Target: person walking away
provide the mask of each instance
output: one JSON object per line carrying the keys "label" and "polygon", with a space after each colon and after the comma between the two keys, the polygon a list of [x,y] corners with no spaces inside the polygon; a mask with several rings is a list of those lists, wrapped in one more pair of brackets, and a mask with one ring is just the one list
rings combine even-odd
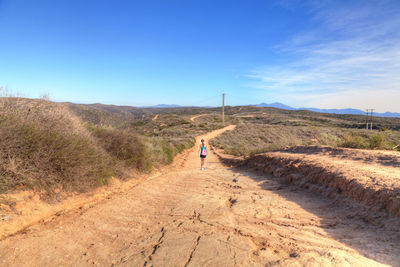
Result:
{"label": "person walking away", "polygon": [[203,166],[205,165],[205,161],[207,154],[207,147],[205,143],[205,140],[203,139],[201,139],[201,143],[199,147],[200,156],[201,162],[201,170],[205,170],[206,168]]}

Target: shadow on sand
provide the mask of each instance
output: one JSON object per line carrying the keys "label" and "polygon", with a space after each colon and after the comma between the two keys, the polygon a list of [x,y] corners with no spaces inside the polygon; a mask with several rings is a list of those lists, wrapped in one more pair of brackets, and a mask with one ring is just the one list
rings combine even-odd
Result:
{"label": "shadow on sand", "polygon": [[295,185],[285,183],[278,179],[259,171],[254,171],[246,167],[228,167],[231,171],[250,178],[256,181],[262,189],[271,191],[292,202],[296,203],[303,209],[313,214],[321,219],[320,228],[324,230],[327,235],[344,244],[355,249],[362,255],[381,263],[396,266],[400,266],[400,234],[399,230],[400,222],[399,218],[390,217],[384,212],[371,212],[368,207],[362,206],[349,199],[339,195],[334,198],[328,198],[319,193],[308,190]]}

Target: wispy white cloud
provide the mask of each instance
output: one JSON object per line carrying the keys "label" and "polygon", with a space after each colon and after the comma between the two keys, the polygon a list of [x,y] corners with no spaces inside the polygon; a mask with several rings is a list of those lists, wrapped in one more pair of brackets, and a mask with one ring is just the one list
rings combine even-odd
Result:
{"label": "wispy white cloud", "polygon": [[247,77],[253,79],[251,86],[267,90],[276,99],[287,103],[325,108],[335,107],[375,108],[381,111],[400,111],[400,46],[400,3],[396,1],[383,1],[341,2],[340,6],[337,1],[307,2],[307,7],[312,15],[312,20],[317,26],[291,37],[289,41],[277,47],[277,51],[282,56],[292,58],[291,62],[278,66],[265,65],[252,70]]}

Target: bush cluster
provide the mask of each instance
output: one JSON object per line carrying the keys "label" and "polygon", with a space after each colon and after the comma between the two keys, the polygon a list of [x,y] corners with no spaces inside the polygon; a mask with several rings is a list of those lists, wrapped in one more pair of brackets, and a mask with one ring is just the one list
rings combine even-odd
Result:
{"label": "bush cluster", "polygon": [[47,101],[41,100],[34,103],[19,102],[14,99],[2,99],[0,110],[0,193],[19,187],[37,188],[41,190],[51,190],[55,187],[60,186],[67,190],[75,190],[84,191],[90,188],[107,183],[107,178],[113,174],[110,157],[96,146],[85,129],[81,127],[75,117],[61,105],[55,105]]}
{"label": "bush cluster", "polygon": [[87,191],[107,183],[112,176],[123,178],[132,174],[132,170],[143,172],[149,172],[155,167],[171,163],[177,154],[194,145],[194,137],[200,133],[221,127],[220,123],[216,122],[213,116],[204,121],[201,126],[191,122],[184,115],[164,112],[157,120],[152,120],[153,114],[145,115],[146,110],[134,108],[100,105],[78,105],[55,103],[44,99],[39,100],[16,98],[0,98],[0,193],[11,191],[17,188],[33,189],[50,192],[56,189],[61,189],[65,191]]}
{"label": "bush cluster", "polygon": [[344,136],[342,142],[338,146],[350,148],[369,149],[381,148],[382,149],[389,149],[393,146],[385,140],[385,136],[384,132],[375,133],[370,135],[366,134],[357,133],[351,132],[353,133],[349,133]]}
{"label": "bush cluster", "polygon": [[126,167],[133,168],[143,172],[150,172],[152,168],[152,161],[151,163],[150,155],[142,141],[133,133],[126,130],[122,130],[111,128],[104,127],[93,125],[89,125],[88,128],[98,142],[98,144],[106,150],[115,160],[122,161]]}
{"label": "bush cluster", "polygon": [[226,132],[212,141],[213,145],[224,150],[225,153],[237,156],[250,156],[254,154],[283,149],[293,146],[300,145],[322,145],[336,147],[336,146],[352,148],[369,149],[400,149],[399,141],[400,139],[400,132],[391,130],[379,131],[372,131],[361,129],[353,129],[336,127],[318,126],[296,126],[292,125],[288,126],[288,123],[270,124],[265,120],[262,124],[250,117],[241,122],[234,131]]}

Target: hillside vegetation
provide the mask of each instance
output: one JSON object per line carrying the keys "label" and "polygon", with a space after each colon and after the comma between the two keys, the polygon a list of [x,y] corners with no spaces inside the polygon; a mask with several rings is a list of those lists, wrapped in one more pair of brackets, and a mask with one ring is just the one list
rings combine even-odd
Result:
{"label": "hillside vegetation", "polygon": [[[8,192],[18,189],[33,189],[44,192],[50,192],[56,189],[67,191],[86,191],[101,185],[107,184],[110,177],[115,176],[123,179],[132,176],[133,172],[150,172],[153,168],[171,163],[175,155],[184,149],[193,146],[195,136],[203,132],[221,127],[221,123],[212,114],[207,117],[205,123],[195,123],[190,121],[188,116],[184,116],[171,110],[145,109],[100,105],[79,105],[67,103],[55,103],[50,101],[16,98],[0,98],[0,193]],[[159,114],[158,118],[153,120],[155,114]]]}
{"label": "hillside vegetation", "polygon": [[35,187],[40,189],[50,189],[57,185],[61,185],[66,189],[78,188],[82,190],[105,183],[108,176],[112,175],[111,158],[101,147],[97,146],[90,134],[77,117],[72,114],[65,106],[42,100],[34,101],[23,99],[2,98],[0,104],[0,148],[1,152],[0,165],[1,178],[0,183],[0,191],[5,192],[16,188]]}
{"label": "hillside vegetation", "polygon": [[309,111],[293,111],[247,106],[249,107],[233,107],[227,108],[227,112],[232,118],[238,126],[234,131],[227,132],[212,141],[213,145],[224,150],[224,152],[230,154],[238,156],[247,156],[259,153],[278,150],[293,146],[322,145],[334,147],[343,147],[369,149],[386,149],[388,150],[399,149],[400,139],[400,118],[388,118],[374,117],[372,130],[365,130],[365,116],[355,115],[342,115],[318,113]]}
{"label": "hillside vegetation", "polygon": [[[127,178],[138,172],[149,172],[156,168],[171,163],[176,154],[194,145],[194,136],[222,127],[219,108],[140,108],[97,104],[85,105],[66,103],[56,103],[46,100],[15,98],[0,98],[0,193],[9,192],[19,188],[50,192],[56,189],[67,191],[86,191],[108,183],[110,177]],[[244,156],[299,145],[319,145],[367,148],[398,149],[400,137],[400,118],[374,118],[374,131],[365,131],[364,116],[326,114],[304,111],[291,111],[250,106],[240,107],[231,107],[227,106],[225,124],[237,124],[235,131],[228,131],[211,142],[215,146],[224,149],[226,153]],[[202,115],[193,120],[189,119],[195,115]]]}

